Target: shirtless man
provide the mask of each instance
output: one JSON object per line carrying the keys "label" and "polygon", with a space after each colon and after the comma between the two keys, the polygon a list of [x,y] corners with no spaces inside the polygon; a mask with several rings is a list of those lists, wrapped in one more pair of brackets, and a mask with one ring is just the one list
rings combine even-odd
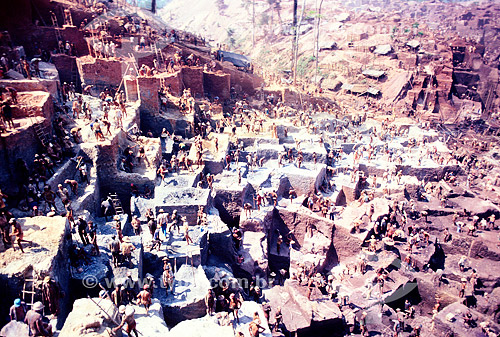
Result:
{"label": "shirtless man", "polygon": [[136,322],[134,316],[135,311],[132,306],[126,307],[126,309],[123,305],[119,310],[123,315],[121,323],[116,327],[113,330],[113,332],[117,332],[119,330],[126,324],[127,326],[125,330],[127,332],[128,336],[132,336],[131,334],[132,330],[134,332],[136,337],[139,337],[138,333],[136,329]]}
{"label": "shirtless man", "polygon": [[251,337],[259,337],[260,333],[264,332],[265,330],[265,328],[264,328],[260,325],[261,323],[258,313],[256,312],[254,315],[254,319],[249,325],[249,332]]}
{"label": "shirtless man", "polygon": [[162,281],[165,288],[166,294],[168,297],[168,291],[170,288],[170,290],[173,295],[173,281],[174,279],[173,274],[170,265],[167,261],[164,266],[164,270],[162,276]]}
{"label": "shirtless man", "polygon": [[32,244],[32,242],[23,239],[23,230],[20,224],[17,222],[15,218],[11,218],[9,221],[12,227],[11,235],[12,239],[12,242],[17,242],[22,253],[24,253],[23,246],[22,248],[21,242],[26,242]]}
{"label": "shirtless man", "polygon": [[144,285],[143,290],[139,293],[137,297],[138,299],[138,304],[140,305],[143,304],[146,310],[146,314],[148,315],[150,304],[151,306],[151,294],[149,290],[149,284],[145,284],[147,285]]}
{"label": "shirtless man", "polygon": [[234,317],[236,320],[239,325],[239,322],[238,311],[241,306],[241,302],[239,298],[238,297],[237,298],[235,293],[231,293],[231,294],[229,297],[229,310],[230,314],[232,312]]}
{"label": "shirtless man", "polygon": [[183,227],[184,237],[186,241],[187,245],[189,245],[193,243],[193,240],[190,238],[189,233],[189,225],[187,220],[185,216],[183,218],[182,216],[183,223]]}
{"label": "shirtless man", "polygon": [[78,182],[75,180],[66,179],[64,182],[64,183],[69,185],[71,190],[73,194],[73,195],[77,195],[78,191]]}

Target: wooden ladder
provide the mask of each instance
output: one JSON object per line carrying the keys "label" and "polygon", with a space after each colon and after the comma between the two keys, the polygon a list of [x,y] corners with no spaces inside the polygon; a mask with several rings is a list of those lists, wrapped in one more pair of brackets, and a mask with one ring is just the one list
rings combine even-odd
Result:
{"label": "wooden ladder", "polygon": [[135,57],[132,53],[128,53],[129,58],[132,60],[132,63],[137,75],[139,74],[138,69],[137,61],[136,61]]}
{"label": "wooden ladder", "polygon": [[496,84],[494,84],[490,82],[488,84],[488,90],[487,97],[485,103],[485,116],[488,117],[489,117],[489,111],[494,100],[495,93],[498,85],[498,81]]}
{"label": "wooden ladder", "polygon": [[36,116],[33,110],[30,110],[29,115],[30,120],[34,128],[35,134],[40,141],[44,147],[47,147],[50,141],[49,137],[45,131],[45,129],[43,125],[43,122],[39,123],[36,118]]}
{"label": "wooden ladder", "polygon": [[124,214],[123,208],[122,207],[121,202],[118,197],[116,193],[110,193],[110,197],[116,214],[119,215]]}
{"label": "wooden ladder", "polygon": [[[36,292],[35,291],[35,287],[36,277],[35,273],[33,269],[31,269],[28,275],[25,275],[24,280],[22,294],[22,299],[28,306],[32,306],[34,302]],[[30,302],[26,299],[30,296]]]}
{"label": "wooden ladder", "polygon": [[78,69],[75,63],[74,65],[72,61],[71,63],[71,75],[70,82],[74,84],[75,86],[76,87],[78,83]]}
{"label": "wooden ladder", "polygon": [[58,26],[57,18],[54,12],[51,12],[51,16],[52,26],[54,27],[54,31],[56,36],[57,43],[57,47],[60,53],[63,54],[64,52],[64,42],[60,33]]}
{"label": "wooden ladder", "polygon": [[157,44],[157,42],[155,42],[151,45],[153,46],[153,50],[155,54],[155,56],[158,62],[158,65],[159,69],[163,69],[165,64],[165,61],[161,49],[158,49]]}

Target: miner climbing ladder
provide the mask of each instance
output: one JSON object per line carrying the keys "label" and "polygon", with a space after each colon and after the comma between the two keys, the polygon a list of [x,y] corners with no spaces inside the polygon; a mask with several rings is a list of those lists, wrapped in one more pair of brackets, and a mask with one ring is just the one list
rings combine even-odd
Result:
{"label": "miner climbing ladder", "polygon": [[116,193],[112,193],[108,196],[110,196],[113,206],[114,209],[116,214],[119,215],[123,214],[124,212],[122,207],[121,202],[118,197]]}
{"label": "miner climbing ladder", "polygon": [[[35,284],[36,280],[35,273],[33,269],[31,269],[30,274],[26,275],[25,276],[23,286],[22,295],[22,299],[28,306],[32,306],[33,305],[36,292],[35,291]],[[30,295],[30,300],[28,303],[27,299]],[[29,289],[31,290],[26,290]]]}
{"label": "miner climbing ladder", "polygon": [[152,45],[153,50],[155,54],[156,59],[158,63],[158,68],[162,70],[165,64],[165,63],[161,49],[158,49],[157,44],[155,41]]}
{"label": "miner climbing ladder", "polygon": [[56,16],[54,12],[51,12],[51,17],[52,25],[54,28],[54,30],[57,42],[57,47],[60,53],[63,54],[64,52],[64,43],[58,27],[57,17]]}

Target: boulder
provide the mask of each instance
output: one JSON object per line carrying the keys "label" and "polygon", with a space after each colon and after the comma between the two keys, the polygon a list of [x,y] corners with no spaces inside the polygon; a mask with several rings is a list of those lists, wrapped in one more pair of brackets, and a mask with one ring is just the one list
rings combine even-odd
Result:
{"label": "boulder", "polygon": [[[116,326],[112,319],[118,322],[117,316],[118,314],[116,306],[109,300],[96,298],[92,299],[83,298],[76,300],[73,304],[73,309],[67,318],[63,327],[60,333],[60,336],[70,337],[86,335],[91,336],[106,336],[106,328],[112,328]],[[101,308],[96,305],[97,302]]]}
{"label": "boulder", "polygon": [[288,165],[284,166],[281,170],[287,177],[291,185],[294,189],[298,195],[308,194],[310,192],[316,189],[318,190],[324,179],[326,172],[326,165],[322,164],[304,166],[299,169],[294,165]]}
{"label": "boulder", "polygon": [[309,301],[306,296],[306,287],[299,286],[297,282],[292,280],[287,280],[284,286],[276,286],[269,290],[265,290],[265,296],[269,301],[272,308],[281,307],[283,318],[283,322],[287,329],[292,332],[298,331],[309,328],[315,322],[327,321],[341,319],[342,313],[335,302],[329,301]]}
{"label": "boulder", "polygon": [[28,325],[21,322],[15,321],[11,321],[2,328],[0,332],[0,336],[9,337],[28,337],[29,335],[29,330]]}
{"label": "boulder", "polygon": [[[254,302],[244,301],[239,311],[239,323],[237,323],[232,319],[232,315],[227,318],[228,314],[224,312],[222,313],[217,313],[213,316],[205,316],[201,318],[183,321],[170,330],[169,337],[182,337],[186,336],[195,337],[215,336],[222,337],[234,337],[236,332],[242,332],[245,337],[250,337],[249,332],[249,324],[253,319],[254,312],[257,312],[261,320],[261,326],[265,328],[264,332],[262,332],[259,336],[268,337],[272,336],[263,312],[261,306]],[[229,323],[233,323],[233,327],[230,326]]]}
{"label": "boulder", "polygon": [[208,291],[211,287],[209,280],[208,280],[202,267],[195,268],[185,264],[184,263],[174,275],[174,285],[173,283],[174,294],[167,298],[164,304],[165,316],[168,324],[174,325],[184,320],[204,317],[206,310],[204,299]]}

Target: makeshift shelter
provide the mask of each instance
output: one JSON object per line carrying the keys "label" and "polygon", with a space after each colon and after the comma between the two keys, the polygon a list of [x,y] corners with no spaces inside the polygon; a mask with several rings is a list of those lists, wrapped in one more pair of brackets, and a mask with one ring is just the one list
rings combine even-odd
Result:
{"label": "makeshift shelter", "polygon": [[344,83],[341,88],[353,94],[360,96],[365,94],[369,94],[374,96],[378,96],[380,94],[380,90],[376,88],[361,84],[354,84]]}
{"label": "makeshift shelter", "polygon": [[389,44],[385,44],[383,45],[378,45],[373,52],[374,54],[381,55],[386,55],[392,52],[392,46]]}
{"label": "makeshift shelter", "polygon": [[420,46],[420,42],[417,40],[411,40],[407,42],[406,45],[413,49],[417,50]]}
{"label": "makeshift shelter", "polygon": [[246,56],[226,51],[223,51],[219,50],[218,53],[219,59],[222,61],[226,61],[230,62],[237,67],[246,68],[250,68],[251,64],[251,59]]}
{"label": "makeshift shelter", "polygon": [[385,75],[385,71],[370,69],[366,69],[361,73],[365,76],[378,79],[384,76]]}

